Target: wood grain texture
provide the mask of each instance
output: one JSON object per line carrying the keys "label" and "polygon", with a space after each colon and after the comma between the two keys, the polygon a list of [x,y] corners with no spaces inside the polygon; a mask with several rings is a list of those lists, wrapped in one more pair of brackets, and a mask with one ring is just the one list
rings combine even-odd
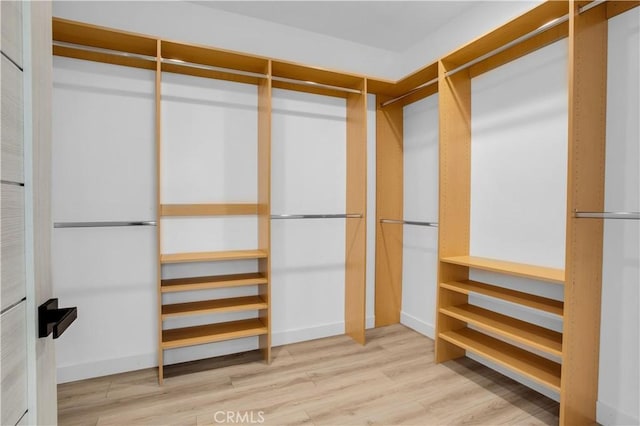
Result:
{"label": "wood grain texture", "polygon": [[192,302],[169,304],[162,306],[162,318],[165,319],[172,317],[209,314],[218,313],[246,311],[267,309],[267,302],[259,296],[245,296],[239,297],[209,300],[204,300]]}
{"label": "wood grain texture", "polygon": [[156,66],[155,61],[152,61],[134,57],[128,57],[100,52],[94,52],[82,49],[65,46],[54,45],[53,48],[53,55],[71,58],[124,66],[144,69],[155,70]]}
{"label": "wood grain texture", "polygon": [[461,320],[468,324],[472,324],[480,329],[529,346],[556,357],[562,357],[562,334],[536,325],[469,304],[441,308],[440,312],[448,316]]}
{"label": "wood grain texture", "polygon": [[399,323],[402,298],[403,226],[380,223],[382,219],[403,219],[403,110],[401,104],[395,103],[383,108],[381,104],[390,97],[376,96],[376,216],[375,291],[375,319],[376,327]]}
{"label": "wood grain texture", "polygon": [[247,273],[245,274],[239,274],[212,276],[195,277],[171,279],[163,279],[161,283],[161,292],[166,293],[187,291],[211,289],[267,284],[268,280],[267,276],[261,273]]}
{"label": "wood grain texture", "polygon": [[482,283],[473,281],[465,281],[461,282],[455,282],[439,283],[441,288],[465,294],[475,293],[494,298],[500,299],[512,303],[518,304],[550,313],[559,316],[563,316],[563,310],[564,304],[562,301],[558,301],[502,287]]}
{"label": "wood grain texture", "polygon": [[160,204],[160,216],[213,216],[222,215],[226,216],[231,215],[258,215],[258,205],[254,203],[213,203],[209,204]]}
{"label": "wood grain texture", "polygon": [[469,351],[484,357],[526,377],[555,391],[560,391],[560,378],[561,368],[559,364],[506,343],[469,328],[440,333],[439,337]]}
{"label": "wood grain texture", "polygon": [[273,76],[281,77],[298,80],[303,82],[307,81],[340,87],[362,90],[364,77],[356,74],[349,73],[311,66],[293,62],[273,59],[272,62],[272,72]]}
{"label": "wood grain texture", "polygon": [[246,337],[262,335],[267,333],[267,328],[259,318],[235,321],[195,326],[185,328],[165,329],[162,334],[162,347],[165,349],[196,345]]}
{"label": "wood grain texture", "polygon": [[[266,257],[258,260],[258,271],[266,280],[266,284],[259,287],[259,295],[267,304],[267,308],[259,312],[259,317],[267,329],[267,333],[259,336],[259,345],[263,358],[267,363],[271,363],[271,327],[272,323],[271,316],[271,258],[270,254],[271,242],[271,142],[272,104],[272,82],[270,78],[261,81],[258,85],[258,168],[257,172],[258,180],[257,184],[258,192],[258,249],[266,253]],[[263,71],[266,75],[271,75],[271,61],[267,62]]]}
{"label": "wood grain texture", "polygon": [[636,0],[628,0],[620,1],[610,0],[605,3],[606,8],[607,20],[618,15],[634,8],[640,6],[640,1]]}
{"label": "wood grain texture", "polygon": [[560,284],[564,283],[565,274],[563,269],[552,268],[493,259],[474,256],[451,256],[447,257],[441,257],[442,262],[466,266],[471,268],[484,270],[533,279]]}
{"label": "wood grain texture", "polygon": [[265,425],[331,424],[434,425],[470,424],[483,425],[520,424],[525,425],[557,425],[557,403],[467,358],[442,364],[433,363],[433,342],[401,325],[367,330],[367,346],[356,345],[348,336],[338,336],[274,348],[272,365],[265,364],[257,351],[166,367],[167,377],[164,386],[158,387],[155,382],[155,369],[148,369],[59,385],[60,425],[180,424],[185,425],[215,425],[215,411],[263,412]]}
{"label": "wood grain texture", "polygon": [[606,8],[597,7],[581,14],[577,13],[578,4],[572,1],[571,8],[569,44],[569,140],[567,208],[565,308],[563,326],[564,334],[560,424],[585,424],[595,422],[598,381],[602,265],[603,221],[578,219],[573,217],[573,210],[604,211],[604,193],[606,137],[607,27]]}
{"label": "wood grain texture", "polygon": [[229,260],[255,259],[267,258],[267,252],[263,250],[234,250],[232,251],[193,252],[164,254],[160,255],[160,261],[162,264],[177,263],[202,262]]}
{"label": "wood grain texture", "polygon": [[[32,84],[32,109],[31,113],[33,165],[33,193],[24,195],[33,197],[33,229],[34,241],[27,244],[33,244],[34,264],[34,281],[35,285],[34,304],[38,306],[53,297],[51,266],[51,255],[52,219],[51,200],[52,116],[52,2],[31,2],[23,4],[31,9],[31,45],[32,51],[30,57],[32,73],[32,80],[26,84]],[[36,392],[37,419],[30,419],[34,424],[55,424],[57,420],[55,344],[51,336],[37,340],[35,350],[37,354],[35,371],[30,370],[29,375],[35,375],[37,386]]]}
{"label": "wood grain texture", "polygon": [[0,425],[15,425],[27,408],[27,359],[26,302],[24,301],[0,316],[0,359],[2,367],[1,372],[1,396]]}
{"label": "wood grain texture", "polygon": [[23,9],[23,2],[14,0],[3,0],[0,4],[1,9],[0,13],[1,19],[1,42],[0,47],[3,53],[20,66],[23,66]]}
{"label": "wood grain texture", "polygon": [[0,230],[0,258],[1,286],[0,301],[2,310],[16,303],[25,297],[26,293],[25,268],[25,220],[24,187],[2,184],[0,188],[1,203],[0,216],[1,225]]}
{"label": "wood grain texture", "polygon": [[[24,183],[23,165],[24,145],[24,135],[23,126],[24,122],[23,81],[23,73],[13,64],[2,55],[0,62],[0,70],[2,91],[0,111],[1,146],[1,160],[0,171],[1,179],[13,182]],[[4,1],[1,6],[4,8]]]}
{"label": "wood grain texture", "polygon": [[264,74],[269,62],[268,58],[206,46],[188,43],[165,40],[162,40],[162,58],[175,59],[188,62],[255,73]]}
{"label": "wood grain texture", "polygon": [[[439,95],[439,223],[438,248],[439,258],[437,283],[468,280],[469,268],[463,266],[448,264],[441,260],[448,256],[469,254],[470,223],[471,114],[471,82],[468,70],[462,71],[450,77],[445,77],[449,68],[441,61],[439,65],[438,91]],[[467,303],[468,297],[464,294],[451,292],[438,286],[436,317],[436,336],[444,332],[457,330],[465,327],[465,323],[440,313],[440,308]],[[436,337],[436,361],[442,362],[464,356],[464,350],[439,337]]]}
{"label": "wood grain texture", "polygon": [[347,110],[346,185],[346,212],[355,213],[363,214],[361,218],[347,219],[345,226],[345,333],[361,344],[365,344],[366,310],[366,254],[367,192],[367,99],[366,80],[361,78],[358,88],[362,94],[348,94],[346,105]]}

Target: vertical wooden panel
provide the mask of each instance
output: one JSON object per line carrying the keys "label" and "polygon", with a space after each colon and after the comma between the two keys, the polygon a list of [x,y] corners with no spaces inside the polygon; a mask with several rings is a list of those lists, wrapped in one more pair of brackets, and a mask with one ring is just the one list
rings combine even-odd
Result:
{"label": "vertical wooden panel", "polygon": [[376,113],[376,258],[375,295],[375,319],[376,327],[399,323],[402,297],[403,225],[379,223],[381,219],[403,219],[403,109],[401,103],[395,103],[381,108],[381,104],[391,98],[378,96],[376,100],[377,104]]}
{"label": "vertical wooden panel", "polygon": [[267,257],[258,261],[259,272],[267,278],[267,284],[259,286],[261,297],[267,301],[268,306],[266,310],[260,311],[260,318],[267,327],[268,333],[259,337],[259,347],[267,364],[271,361],[271,276],[271,236],[270,232],[271,226],[271,210],[270,206],[271,200],[271,127],[272,97],[271,61],[269,61],[265,72],[270,78],[260,80],[258,87],[258,205],[258,249],[267,252]]}
{"label": "vertical wooden panel", "polygon": [[25,221],[24,198],[24,188],[16,185],[1,184],[1,189],[0,216],[1,226],[0,243],[1,241],[0,256],[1,286],[0,297],[0,309],[3,310],[24,298],[26,293],[25,280]]}
{"label": "vertical wooden panel", "polygon": [[162,75],[162,63],[161,40],[157,40],[156,45],[156,56],[155,95],[155,117],[156,159],[156,226],[157,258],[157,304],[158,326],[157,334],[158,344],[158,381],[160,385],[163,383],[164,367],[162,341],[162,335],[163,323],[161,314],[162,310],[162,274],[161,253],[162,249],[161,230],[161,213],[162,197],[161,184],[162,144],[161,131],[162,127],[161,122],[161,97]]}
{"label": "vertical wooden panel", "polygon": [[[462,71],[450,77],[445,76],[447,71],[456,65],[448,66],[440,61],[439,66],[439,154],[440,158],[439,179],[439,258],[469,254],[470,220],[471,117],[471,82],[468,71]],[[464,323],[446,318],[438,312],[440,308],[454,304],[467,303],[468,295],[454,294],[446,289],[440,287],[440,283],[451,281],[468,279],[468,268],[444,263],[440,260],[438,270],[438,283],[436,329],[436,336],[442,332],[462,328]],[[436,363],[464,356],[465,351],[437,337],[435,349]]]}
{"label": "vertical wooden panel", "polygon": [[582,14],[577,14],[578,4],[571,0],[569,47],[569,146],[566,259],[565,307],[563,329],[563,363],[562,368],[560,424],[590,424],[595,422],[598,385],[599,340],[601,297],[603,226],[603,220],[573,218],[573,210],[604,211],[604,187],[605,169],[607,29],[606,8],[595,8]]}
{"label": "vertical wooden panel", "polygon": [[16,66],[3,56],[0,60],[0,68],[2,92],[0,112],[1,146],[1,159],[0,172],[2,180],[24,183],[23,168],[23,107],[23,74]]}
{"label": "vertical wooden panel", "polygon": [[[29,2],[31,18],[31,49],[29,61],[25,61],[25,72],[30,62],[31,68],[31,77],[29,83],[32,89],[31,93],[32,165],[32,193],[24,196],[31,196],[33,201],[33,236],[34,280],[35,290],[34,297],[35,307],[53,297],[51,274],[51,235],[53,230],[51,207],[51,180],[52,100],[52,2]],[[36,375],[36,390],[37,418],[33,423],[42,424],[55,424],[57,420],[57,390],[55,346],[51,336],[36,340],[36,370],[28,373]],[[36,315],[36,312],[29,312],[28,315]]]}
{"label": "vertical wooden panel", "polygon": [[1,382],[0,425],[15,425],[27,409],[27,395],[26,334],[26,304],[24,301],[0,316],[0,361],[2,366],[1,373]]}
{"label": "vertical wooden panel", "polygon": [[366,205],[367,183],[366,174],[367,150],[367,128],[366,124],[367,108],[367,99],[366,80],[362,79],[361,94],[348,94],[347,99],[347,156],[346,207],[347,213],[355,213],[362,214],[362,218],[356,219],[346,219],[345,274],[345,332],[356,341],[365,344],[366,312]]}
{"label": "vertical wooden panel", "polygon": [[23,55],[22,51],[23,37],[22,14],[23,16],[23,1],[9,0],[3,0],[0,2],[1,14],[1,22],[0,26],[1,30],[1,51],[19,66],[23,66]]}

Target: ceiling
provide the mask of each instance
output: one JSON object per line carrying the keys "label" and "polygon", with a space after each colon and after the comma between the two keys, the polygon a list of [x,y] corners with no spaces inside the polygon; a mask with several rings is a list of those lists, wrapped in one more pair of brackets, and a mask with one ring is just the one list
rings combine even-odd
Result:
{"label": "ceiling", "polygon": [[478,1],[195,1],[195,3],[208,7],[277,23],[361,44],[399,53],[405,51],[462,12],[478,4]]}

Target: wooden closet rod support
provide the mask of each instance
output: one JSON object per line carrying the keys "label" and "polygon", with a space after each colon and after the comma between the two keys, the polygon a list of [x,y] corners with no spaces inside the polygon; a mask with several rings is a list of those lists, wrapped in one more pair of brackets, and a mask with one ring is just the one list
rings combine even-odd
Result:
{"label": "wooden closet rod support", "polygon": [[54,228],[85,228],[92,227],[90,228],[105,227],[114,227],[137,226],[156,226],[156,221],[99,221],[97,222],[58,222],[54,223]]}
{"label": "wooden closet rod support", "polygon": [[283,214],[279,215],[271,215],[271,219],[332,219],[357,218],[361,218],[364,216],[361,214]]}
{"label": "wooden closet rod support", "polygon": [[411,221],[407,220],[384,219],[383,219],[380,220],[381,223],[394,224],[399,224],[414,225],[419,226],[434,227],[438,227],[438,223],[436,222]]}
{"label": "wooden closet rod support", "polygon": [[640,212],[602,212],[574,211],[574,217],[577,218],[605,219],[617,219],[636,220],[640,220]]}

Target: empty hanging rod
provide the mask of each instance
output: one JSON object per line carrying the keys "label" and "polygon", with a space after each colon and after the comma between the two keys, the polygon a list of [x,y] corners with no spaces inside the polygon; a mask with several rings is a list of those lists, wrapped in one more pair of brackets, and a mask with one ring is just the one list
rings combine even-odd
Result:
{"label": "empty hanging rod", "polygon": [[144,60],[152,62],[156,62],[156,57],[148,55],[134,53],[124,52],[116,50],[109,49],[83,45],[72,43],[62,42],[53,40],[53,46],[66,47],[89,52],[98,53],[102,53],[111,55],[124,57]]}
{"label": "empty hanging rod", "polygon": [[407,97],[423,88],[431,85],[432,84],[437,83],[438,79],[438,77],[435,78],[420,85],[412,89],[408,92],[397,97],[386,101],[382,103],[381,102],[381,107],[385,107],[386,106],[394,103],[406,97]]}
{"label": "empty hanging rod", "polygon": [[187,67],[220,72],[228,73],[232,74],[245,76],[259,78],[267,78],[269,75],[264,74],[221,67],[214,66],[195,63],[185,61],[176,59],[172,59],[162,58],[160,62],[164,63]]}
{"label": "empty hanging rod", "polygon": [[323,88],[351,93],[361,94],[362,92],[360,90],[338,86],[331,85],[309,81],[300,80],[287,78],[284,77],[272,76],[272,80],[277,81],[289,83],[305,85]]}
{"label": "empty hanging rod", "polygon": [[382,223],[395,224],[399,224],[414,225],[419,226],[434,227],[438,227],[438,223],[436,222],[411,221],[407,220],[385,219],[381,219],[380,222]]}
{"label": "empty hanging rod", "polygon": [[364,216],[361,214],[282,214],[278,215],[271,215],[271,219],[328,219],[351,218],[361,218]]}
{"label": "empty hanging rod", "polygon": [[600,212],[574,211],[574,218],[581,218],[604,219],[619,219],[636,220],[640,220],[640,212]]}
{"label": "empty hanging rod", "polygon": [[88,228],[111,227],[141,226],[156,226],[156,221],[101,221],[99,222],[58,222],[54,223],[54,228]]}

